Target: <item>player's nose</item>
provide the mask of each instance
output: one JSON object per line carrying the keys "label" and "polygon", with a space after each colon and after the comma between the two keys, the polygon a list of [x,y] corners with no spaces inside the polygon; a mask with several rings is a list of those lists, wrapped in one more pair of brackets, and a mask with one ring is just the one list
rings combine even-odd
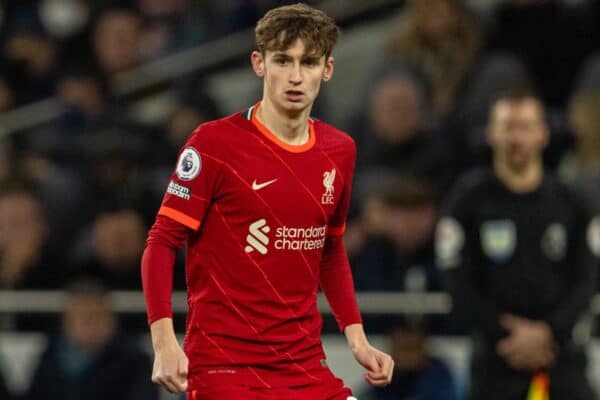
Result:
{"label": "player's nose", "polygon": [[293,65],[295,66],[291,69],[289,79],[290,83],[297,84],[301,83],[303,79],[301,69],[299,65]]}

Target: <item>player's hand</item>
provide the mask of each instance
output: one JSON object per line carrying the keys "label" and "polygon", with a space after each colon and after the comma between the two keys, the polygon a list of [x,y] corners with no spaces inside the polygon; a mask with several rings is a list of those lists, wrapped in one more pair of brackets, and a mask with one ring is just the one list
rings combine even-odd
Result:
{"label": "player's hand", "polygon": [[376,387],[383,387],[389,385],[392,380],[392,376],[394,368],[394,362],[391,356],[375,348],[368,343],[363,344],[363,345],[352,348],[352,351],[355,358],[367,371],[364,375],[365,381]]}
{"label": "player's hand", "polygon": [[168,391],[172,393],[181,393],[187,391],[188,359],[180,347],[175,335],[171,318],[162,318],[152,323],[150,327],[155,357],[154,361],[152,377],[153,382],[162,386]]}
{"label": "player's hand", "polygon": [[497,345],[497,352],[513,369],[535,371],[549,366],[555,361],[557,349],[550,328],[543,322],[530,320],[510,314],[507,314],[500,317],[500,324],[509,331],[509,336],[499,341]]}
{"label": "player's hand", "polygon": [[152,382],[160,385],[171,393],[184,393],[187,389],[188,360],[185,354],[177,343],[174,343],[159,349],[155,349],[155,356],[152,375]]}

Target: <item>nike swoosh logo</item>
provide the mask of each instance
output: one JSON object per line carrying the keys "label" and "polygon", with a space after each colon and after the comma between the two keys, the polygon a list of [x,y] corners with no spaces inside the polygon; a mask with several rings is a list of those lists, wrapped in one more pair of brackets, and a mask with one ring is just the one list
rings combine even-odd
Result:
{"label": "nike swoosh logo", "polygon": [[272,180],[258,184],[256,180],[253,181],[252,185],[252,189],[256,191],[262,189],[267,186],[277,181],[277,179],[274,179]]}

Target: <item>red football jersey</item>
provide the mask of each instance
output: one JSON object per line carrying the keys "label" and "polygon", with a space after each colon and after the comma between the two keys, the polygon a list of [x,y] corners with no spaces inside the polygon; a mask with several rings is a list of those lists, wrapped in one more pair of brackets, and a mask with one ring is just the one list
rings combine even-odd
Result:
{"label": "red football jersey", "polygon": [[291,146],[281,141],[255,118],[257,105],[244,112],[204,124],[195,130],[182,150],[159,212],[194,230],[188,242],[186,268],[189,307],[184,349],[190,360],[190,388],[199,388],[215,383],[231,383],[265,387],[288,386],[310,383],[331,375],[324,362],[325,357],[320,338],[322,323],[316,302],[323,249],[328,236],[343,234],[348,207],[356,151],[354,142],[348,135],[318,120],[309,121],[310,138],[305,145]]}

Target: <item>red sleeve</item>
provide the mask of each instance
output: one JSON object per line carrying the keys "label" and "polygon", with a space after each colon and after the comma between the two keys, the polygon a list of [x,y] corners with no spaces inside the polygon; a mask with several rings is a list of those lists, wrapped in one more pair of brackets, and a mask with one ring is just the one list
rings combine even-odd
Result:
{"label": "red sleeve", "polygon": [[354,288],[352,275],[342,236],[328,236],[322,259],[319,278],[321,287],[331,307],[334,316],[341,331],[348,325],[356,323],[362,323],[362,319],[357,305]]}
{"label": "red sleeve", "polygon": [[165,216],[158,215],[154,224],[149,232],[141,262],[141,273],[143,290],[147,309],[148,323],[151,324],[158,319],[172,317],[171,297],[173,282],[173,268],[177,252],[185,244],[190,231],[187,227]]}
{"label": "red sleeve", "polygon": [[342,171],[344,179],[344,186],[342,196],[336,210],[329,223],[328,232],[328,236],[341,236],[344,234],[346,227],[346,220],[349,208],[354,170],[354,166],[356,157],[356,148],[355,143],[351,140],[350,146],[346,147],[346,157],[341,163]]}
{"label": "red sleeve", "polygon": [[207,209],[218,190],[220,173],[223,165],[217,154],[218,144],[213,129],[205,124],[195,130],[181,150],[161,205],[158,214],[168,217],[193,230],[198,230],[201,224]]}

